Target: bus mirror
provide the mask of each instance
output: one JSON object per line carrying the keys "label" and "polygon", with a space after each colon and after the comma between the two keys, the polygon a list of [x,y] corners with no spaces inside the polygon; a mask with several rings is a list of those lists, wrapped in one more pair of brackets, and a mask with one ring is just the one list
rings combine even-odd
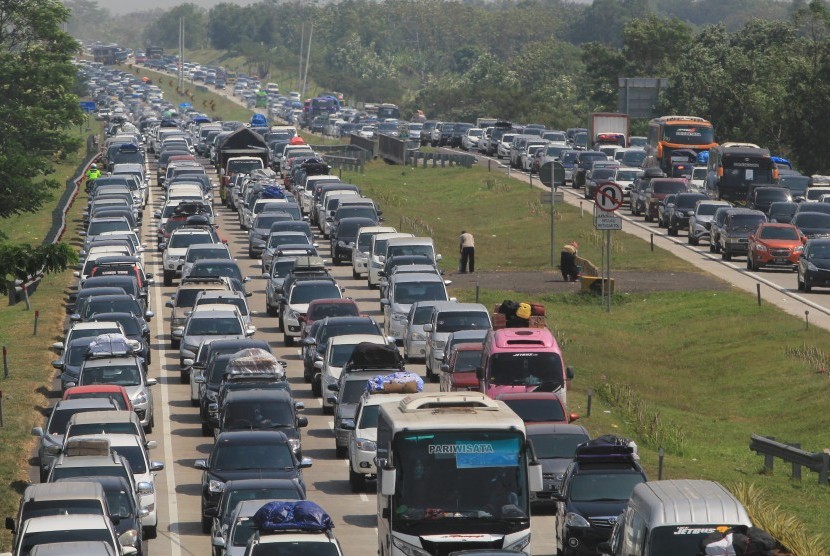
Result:
{"label": "bus mirror", "polygon": [[571,381],[574,377],[574,371],[573,367],[569,366],[567,367],[566,368],[566,378]]}
{"label": "bus mirror", "polygon": [[530,492],[540,492],[544,490],[544,486],[542,472],[542,465],[538,462],[528,464],[528,488]]}
{"label": "bus mirror", "polygon": [[[396,472],[396,468],[391,466],[385,466],[381,468],[380,479],[380,491],[383,496],[392,496],[395,494]],[[541,478],[541,471],[540,476]]]}

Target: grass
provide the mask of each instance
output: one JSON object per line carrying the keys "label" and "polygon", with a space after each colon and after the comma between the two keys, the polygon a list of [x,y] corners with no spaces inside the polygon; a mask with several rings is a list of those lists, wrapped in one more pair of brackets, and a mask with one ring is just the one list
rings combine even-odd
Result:
{"label": "grass", "polygon": [[[475,235],[477,267],[483,270],[533,270],[550,268],[550,206],[540,204],[540,191],[483,167],[415,168],[389,165],[380,160],[366,165],[366,175],[343,172],[343,179],[360,186],[363,192],[378,201],[388,224],[402,229],[433,236],[438,250],[444,257],[442,265],[446,268],[458,268],[458,237],[463,228]],[[618,270],[699,272],[695,266],[660,249],[651,252],[648,243],[622,232],[616,232],[612,243],[613,267]],[[564,203],[556,205],[555,233],[556,237],[555,254],[557,265],[560,246],[568,241],[578,240],[581,255],[599,264],[600,259],[602,234],[593,229],[591,209],[586,203],[585,212]]]}
{"label": "grass", "polygon": [[[32,426],[42,426],[50,401],[51,379],[54,373],[49,362],[57,357],[46,348],[64,332],[65,311],[63,302],[67,288],[74,280],[71,269],[64,272],[45,276],[31,300],[32,310],[26,311],[24,303],[0,308],[0,345],[8,347],[9,379],[3,379],[0,372],[0,388],[3,400],[4,425],[0,432],[0,516],[15,516],[21,494],[29,481],[28,459],[35,446],[35,439],[30,433]],[[20,241],[36,242],[45,235],[51,225],[51,212],[54,202],[37,213],[21,219],[16,225],[29,230],[31,235],[24,235]],[[68,216],[70,224],[62,240],[77,246],[80,242],[78,225],[81,221],[81,211],[86,206],[85,195],[82,189]],[[77,160],[58,166],[56,175],[64,180],[73,175],[82,157],[82,150]],[[0,551],[10,548],[11,533],[4,529],[0,531]],[[33,336],[35,311],[39,311],[38,336]],[[4,219],[0,224],[5,229],[14,230],[15,225]],[[21,235],[11,232],[10,237]]]}
{"label": "grass", "polygon": [[[568,365],[574,366],[576,375],[569,396],[570,410],[585,414],[588,389],[594,390],[592,415],[579,421],[595,435],[609,433],[626,435],[638,443],[643,462],[652,479],[657,477],[658,447],[666,448],[664,478],[706,478],[728,486],[743,483],[763,489],[768,508],[778,506],[780,515],[792,515],[809,532],[826,531],[827,487],[817,487],[817,476],[805,470],[801,484],[789,479],[789,467],[779,460],[774,475],[763,474],[763,459],[747,449],[752,432],[802,444],[807,451],[820,451],[826,447],[815,433],[830,426],[830,416],[825,410],[830,384],[827,374],[816,368],[815,352],[830,350],[826,331],[813,327],[806,331],[803,322],[769,305],[758,307],[753,297],[740,291],[679,293],[675,292],[616,296],[611,313],[605,313],[595,296],[565,294],[530,296],[513,292],[481,290],[479,300],[489,307],[507,298],[546,304],[549,325],[559,339]],[[474,290],[452,290],[460,300],[475,301]],[[610,388],[615,395],[601,395]]]}

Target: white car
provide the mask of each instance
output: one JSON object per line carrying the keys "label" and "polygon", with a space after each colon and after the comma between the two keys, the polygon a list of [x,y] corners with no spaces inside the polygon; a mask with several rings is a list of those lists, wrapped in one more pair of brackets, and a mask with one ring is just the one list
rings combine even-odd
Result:
{"label": "white car", "polygon": [[461,139],[461,148],[466,151],[470,151],[478,148],[479,142],[485,130],[475,127],[467,130],[465,134]]}
{"label": "white car", "polygon": [[123,556],[139,554],[135,546],[138,539],[136,533],[129,530],[118,537],[108,516],[90,514],[76,514],[72,515],[57,515],[34,517],[27,520],[22,524],[18,533],[18,542],[13,552],[14,556],[27,556],[36,545],[76,541],[80,539],[93,542],[102,542],[111,548],[114,552]]}
{"label": "white car", "polygon": [[371,248],[371,241],[373,236],[382,233],[396,233],[397,230],[393,227],[387,226],[368,226],[360,228],[352,251],[352,278],[357,279],[368,274],[369,270],[369,252]]}
{"label": "white car", "polygon": [[328,398],[329,386],[338,384],[343,365],[349,360],[356,345],[363,342],[385,345],[389,342],[384,336],[367,334],[348,334],[328,338],[323,360],[314,362],[315,367],[320,374],[320,391],[322,395],[323,413],[332,415],[334,406]]}
{"label": "white car", "polygon": [[377,424],[379,405],[386,403],[395,403],[406,397],[406,394],[374,394],[366,393],[361,400],[356,411],[354,422],[354,429],[350,431],[348,445],[349,473],[349,481],[352,492],[363,492],[366,488],[365,482],[367,477],[375,476],[377,472],[374,461],[377,451],[376,443],[377,439]]}
{"label": "white car", "polygon": [[207,230],[195,228],[181,228],[173,231],[168,242],[161,245],[164,247],[162,256],[164,284],[166,286],[171,286],[175,276],[180,275],[187,251],[191,245],[202,244],[214,244],[214,236]]}
{"label": "white car", "polygon": [[643,171],[639,168],[629,167],[622,167],[617,168],[612,179],[616,183],[622,188],[624,197],[629,198],[633,184],[637,177]]}
{"label": "white car", "polygon": [[[243,556],[252,556],[256,554],[309,554],[331,556],[342,556],[343,553],[339,543],[330,530],[323,532],[282,532],[266,534],[257,531],[249,541]],[[259,550],[254,550],[260,545],[276,544],[285,543],[289,548],[284,551],[277,549],[272,550],[266,548]]]}
{"label": "white car", "polygon": [[284,342],[286,346],[294,345],[294,340],[300,337],[302,331],[303,321],[309,305],[314,299],[342,299],[342,290],[333,279],[297,281],[291,286],[291,290],[286,294],[285,305],[282,311],[281,325],[284,335]]}
{"label": "white car", "polygon": [[380,281],[379,273],[384,267],[386,250],[389,239],[399,238],[416,237],[412,234],[406,233],[395,232],[393,233],[381,233],[373,236],[369,252],[368,271],[367,281],[370,289],[377,289]]}

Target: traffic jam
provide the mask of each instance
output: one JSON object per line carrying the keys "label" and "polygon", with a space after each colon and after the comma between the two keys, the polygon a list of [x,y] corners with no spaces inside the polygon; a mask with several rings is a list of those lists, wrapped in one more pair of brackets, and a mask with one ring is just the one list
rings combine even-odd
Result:
{"label": "traffic jam", "polygon": [[[13,537],[12,555],[210,554],[232,556],[378,554],[384,556],[714,554],[708,547],[753,543],[763,555],[779,548],[768,534],[754,527],[744,506],[722,485],[704,480],[650,480],[640,463],[635,441],[617,436],[593,436],[568,408],[568,385],[578,380],[547,323],[544,306],[507,302],[494,308],[453,298],[433,238],[405,233],[384,222],[382,205],[339,178],[278,107],[295,112],[294,100],[269,89],[272,109],[247,121],[215,121],[188,105],[172,105],[153,82],[95,62],[78,62],[79,71],[106,112],[96,179],[87,180],[81,251],[62,340],[54,344],[57,400],[43,426],[34,428],[38,457],[16,515],[5,518]],[[531,173],[553,159],[565,167],[566,181],[592,199],[607,181],[621,185],[632,213],[663,224],[671,236],[688,229],[689,244],[706,241],[725,258],[749,254],[748,269],[777,264],[790,268],[830,240],[799,225],[821,219],[810,207],[822,204],[801,177],[755,145],[710,145],[707,176],[697,185],[700,144],[713,142],[705,121],[689,117],[658,118],[651,123],[666,143],[650,166],[642,140],[628,135],[628,119],[594,114],[591,128],[556,132],[484,118],[465,129],[457,145],[501,158]],[[428,121],[393,126],[438,147],[456,124]],[[796,275],[806,291],[823,283],[807,259]]]}

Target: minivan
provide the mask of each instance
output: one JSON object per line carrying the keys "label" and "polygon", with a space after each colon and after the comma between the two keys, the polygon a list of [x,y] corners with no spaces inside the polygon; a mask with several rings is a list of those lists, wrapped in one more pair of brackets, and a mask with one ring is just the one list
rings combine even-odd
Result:
{"label": "minivan", "polygon": [[444,360],[446,342],[451,333],[463,330],[488,330],[492,328],[492,324],[488,310],[482,303],[453,303],[437,303],[433,308],[430,321],[422,327],[427,337],[425,350],[426,368],[426,374],[430,381],[438,382],[440,366]]}
{"label": "minivan", "polygon": [[476,370],[480,380],[484,381],[486,394],[495,399],[499,394],[509,392],[548,391],[558,394],[563,404],[567,407],[567,382],[574,377],[573,368],[565,366],[562,354],[557,342],[550,330],[546,328],[505,328],[490,331],[485,339],[482,357],[482,367]]}
{"label": "minivan", "polygon": [[669,554],[676,556],[695,556],[700,553],[701,540],[714,532],[731,527],[752,525],[747,511],[731,493],[718,483],[704,480],[665,480],[640,483],[635,486],[627,506],[614,527],[610,541],[598,545],[598,551],[607,556],[620,556],[632,554],[647,556],[658,556]]}
{"label": "minivan", "polygon": [[413,238],[413,234],[397,232],[391,233],[380,233],[373,236],[372,237],[368,258],[368,276],[367,281],[370,289],[377,289],[380,279],[380,273],[384,267],[386,258],[387,243],[393,239],[402,238]]}

